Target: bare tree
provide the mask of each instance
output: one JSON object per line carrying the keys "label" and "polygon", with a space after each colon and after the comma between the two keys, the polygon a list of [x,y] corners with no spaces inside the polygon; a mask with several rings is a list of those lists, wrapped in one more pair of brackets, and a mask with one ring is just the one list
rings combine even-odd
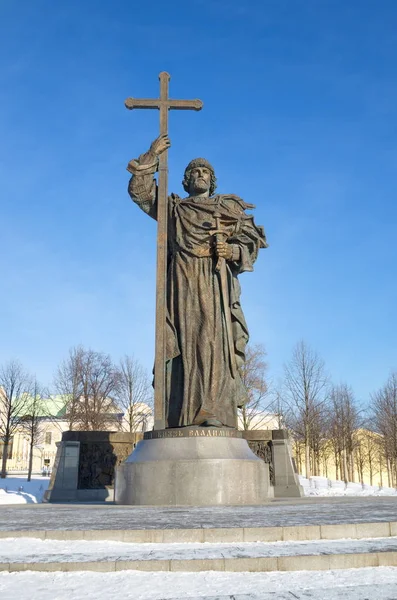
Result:
{"label": "bare tree", "polygon": [[81,399],[83,395],[83,383],[82,376],[85,351],[81,345],[70,349],[68,357],[62,361],[58,368],[55,376],[54,385],[56,391],[59,397],[60,409],[64,408],[66,412],[66,417],[68,421],[68,426],[69,430],[75,429],[79,423],[79,417],[81,410]]}
{"label": "bare tree", "polygon": [[21,427],[27,435],[29,442],[29,455],[28,474],[27,481],[31,480],[33,461],[34,449],[39,443],[43,434],[40,427],[41,422],[43,417],[46,416],[46,411],[43,390],[35,378],[32,388],[32,393],[27,397],[24,409],[24,415],[20,423]]}
{"label": "bare tree", "polygon": [[383,436],[383,451],[387,468],[389,486],[397,486],[397,372],[392,372],[384,386],[371,396],[372,406],[372,421],[376,431]]}
{"label": "bare tree", "polygon": [[324,362],[317,353],[310,348],[304,341],[299,341],[293,350],[291,359],[284,367],[284,384],[286,399],[289,408],[288,415],[288,424],[298,439],[303,441],[305,452],[305,463],[306,477],[311,477],[311,462],[316,472],[318,467],[318,453],[321,440],[325,438],[324,432],[325,428],[325,412],[327,397],[328,378],[326,374]]}
{"label": "bare tree", "polygon": [[267,365],[265,360],[266,352],[263,345],[259,344],[252,346],[247,346],[245,362],[241,369],[241,379],[247,395],[247,400],[239,410],[240,422],[244,430],[253,429],[259,429],[265,427],[274,416],[272,413],[274,407],[274,403],[270,396],[268,386],[266,379]]}
{"label": "bare tree", "polygon": [[102,430],[118,419],[117,408],[114,400],[117,395],[120,378],[119,372],[113,364],[109,355],[80,347],[72,348],[67,359],[60,364],[55,380],[55,387],[65,401],[66,415],[71,429],[90,430]]}
{"label": "bare tree", "polygon": [[[340,476],[345,482],[350,481],[354,481],[354,451],[358,446],[357,430],[362,425],[362,421],[352,389],[346,383],[332,386],[330,393],[329,400],[328,427],[330,440],[333,448],[336,462],[339,469]],[[360,461],[364,455],[360,449]]]}
{"label": "bare tree", "polygon": [[271,387],[270,391],[272,399],[272,409],[277,421],[277,425],[278,429],[282,429],[287,427],[287,423],[288,419],[287,417],[288,407],[283,397],[282,389],[278,385]]}
{"label": "bare tree", "polygon": [[10,445],[15,432],[20,425],[25,413],[26,404],[31,390],[32,382],[31,378],[18,360],[12,360],[0,367],[0,429],[3,445],[3,451],[1,472],[0,477],[5,479],[7,460],[9,453]]}
{"label": "bare tree", "polygon": [[355,456],[355,462],[359,478],[361,484],[364,485],[364,474],[366,463],[366,456],[364,444],[358,443],[356,447]]}
{"label": "bare tree", "polygon": [[[380,468],[382,464],[382,457],[380,456],[382,452],[382,445],[381,443],[382,439],[380,435],[368,429],[363,429],[360,433],[360,442],[363,445],[365,454],[365,468],[368,473],[370,481],[370,485],[374,485],[374,476],[379,474],[381,480],[382,480],[382,474]],[[382,486],[382,481],[378,484]]]}
{"label": "bare tree", "polygon": [[142,431],[146,430],[148,421],[153,411],[153,389],[150,383],[148,375],[146,371],[135,357],[131,356],[125,356],[120,360],[119,371],[119,382],[117,394],[118,405],[125,410],[125,418],[129,432]]}

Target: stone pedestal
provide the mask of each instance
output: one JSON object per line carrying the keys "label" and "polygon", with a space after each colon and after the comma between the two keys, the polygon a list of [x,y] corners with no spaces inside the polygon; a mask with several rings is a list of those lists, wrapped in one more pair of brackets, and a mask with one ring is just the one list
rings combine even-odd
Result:
{"label": "stone pedestal", "polygon": [[137,505],[188,506],[242,505],[257,505],[264,504],[273,497],[273,490],[269,481],[269,467],[252,452],[240,432],[224,428],[182,428],[147,432],[127,460],[116,469],[115,500],[116,504]]}
{"label": "stone pedestal", "polygon": [[303,487],[299,484],[299,475],[295,472],[289,438],[286,430],[276,430],[272,432],[273,434],[273,459],[275,475],[274,490],[275,497],[304,497]]}
{"label": "stone pedestal", "polygon": [[80,441],[69,441],[57,443],[58,448],[56,457],[50,480],[49,486],[44,495],[44,501],[67,501],[74,500],[78,484],[78,474],[80,447]]}
{"label": "stone pedestal", "polygon": [[95,431],[68,431],[63,433],[62,440],[58,445],[57,454],[48,489],[45,493],[44,502],[83,502],[114,501],[114,469],[128,457],[137,442],[143,437],[143,433],[134,433]]}

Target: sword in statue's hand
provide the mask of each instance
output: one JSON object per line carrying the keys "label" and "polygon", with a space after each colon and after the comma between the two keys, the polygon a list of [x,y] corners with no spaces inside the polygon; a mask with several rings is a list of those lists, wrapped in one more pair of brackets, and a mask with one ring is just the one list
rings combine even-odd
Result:
{"label": "sword in statue's hand", "polygon": [[[213,215],[215,219],[215,230],[212,231],[212,233],[215,237],[215,243],[224,242],[228,236],[228,233],[222,229],[221,224],[221,214],[219,211],[215,211]],[[218,259],[215,266],[215,271],[220,272],[222,265],[225,260],[222,256],[218,256]]]}
{"label": "sword in statue's hand", "polygon": [[[237,367],[235,357],[234,343],[231,319],[229,292],[226,268],[226,260],[223,256],[218,256],[215,266],[215,270],[219,273],[220,283],[220,290],[223,309],[225,318],[227,339],[229,354],[230,367],[233,378],[236,378]],[[210,232],[214,235],[216,244],[220,242],[224,242],[228,236],[228,232],[221,227],[221,213],[216,210],[213,214],[215,221],[215,229]]]}

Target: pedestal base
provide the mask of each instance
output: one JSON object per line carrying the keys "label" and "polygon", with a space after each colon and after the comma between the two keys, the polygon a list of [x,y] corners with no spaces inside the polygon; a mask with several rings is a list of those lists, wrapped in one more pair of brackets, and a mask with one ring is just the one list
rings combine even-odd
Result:
{"label": "pedestal base", "polygon": [[127,460],[119,466],[116,472],[115,491],[115,503],[120,504],[132,505],[193,506],[240,505],[256,505],[265,504],[274,494],[269,482],[269,467],[251,451],[246,440],[242,439],[240,432],[228,429],[208,428],[188,428],[150,432],[150,438],[139,442]]}

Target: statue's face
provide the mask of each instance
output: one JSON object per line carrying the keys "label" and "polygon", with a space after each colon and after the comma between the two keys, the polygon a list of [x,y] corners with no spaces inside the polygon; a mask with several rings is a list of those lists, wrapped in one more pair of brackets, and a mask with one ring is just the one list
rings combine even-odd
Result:
{"label": "statue's face", "polygon": [[203,194],[209,191],[211,182],[211,172],[208,168],[204,167],[195,167],[191,172],[190,177],[189,188],[189,192],[191,195],[198,194]]}

